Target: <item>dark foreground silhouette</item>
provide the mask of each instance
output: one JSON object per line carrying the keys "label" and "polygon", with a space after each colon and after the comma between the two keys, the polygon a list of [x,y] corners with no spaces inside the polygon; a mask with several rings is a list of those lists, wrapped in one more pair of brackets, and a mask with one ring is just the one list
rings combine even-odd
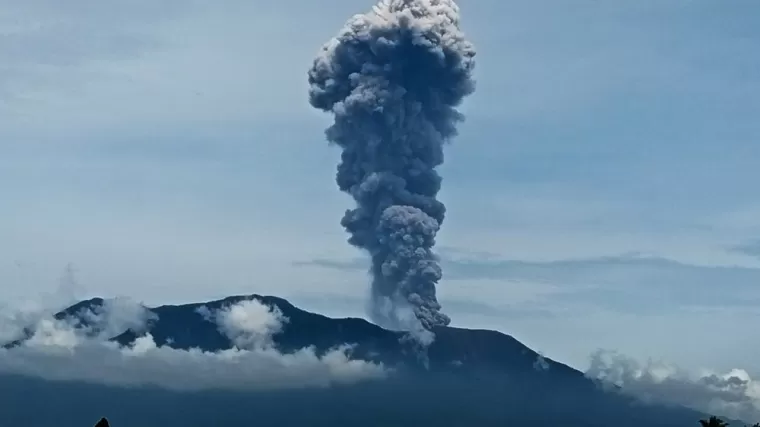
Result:
{"label": "dark foreground silhouette", "polygon": [[[701,427],[728,427],[730,424],[712,415],[709,419],[698,420]],[[106,418],[102,418],[94,427],[110,427],[110,426]],[[756,424],[752,427],[760,427],[760,424]]]}
{"label": "dark foreground silhouette", "polygon": [[[93,410],[103,413],[118,427],[194,427],[222,425],[296,427],[309,426],[416,427],[529,425],[535,427],[575,426],[658,427],[692,427],[707,415],[684,408],[648,405],[616,392],[605,391],[578,371],[547,358],[537,369],[538,354],[511,337],[495,331],[440,328],[435,330],[437,336],[427,353],[427,364],[421,362],[418,351],[399,333],[385,330],[360,319],[333,319],[298,309],[283,299],[252,296],[265,303],[277,305],[289,319],[283,331],[275,336],[276,345],[285,352],[311,345],[322,351],[339,344],[356,343],[355,356],[380,361],[396,369],[388,379],[332,388],[267,391],[233,391],[173,392],[154,387],[122,388],[72,382],[56,382],[10,375],[0,376],[1,425],[76,427],[90,425]],[[152,308],[158,319],[150,324],[150,331],[157,343],[183,349],[194,348],[213,351],[232,347],[230,341],[197,311],[201,304]],[[102,300],[90,300],[77,305],[58,316],[70,316],[89,306],[100,304]],[[206,304],[211,310],[239,301],[244,297],[235,297]],[[136,338],[134,333],[128,332],[114,339],[127,345]]]}

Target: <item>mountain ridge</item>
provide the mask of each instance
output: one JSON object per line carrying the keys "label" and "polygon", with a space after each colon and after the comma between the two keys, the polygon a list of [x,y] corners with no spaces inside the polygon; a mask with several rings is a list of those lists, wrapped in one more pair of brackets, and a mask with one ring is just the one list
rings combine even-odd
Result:
{"label": "mountain ridge", "polygon": [[[352,345],[352,358],[383,363],[394,370],[387,378],[348,385],[336,385],[326,389],[271,390],[246,392],[217,390],[211,391],[174,392],[155,387],[117,387],[71,381],[47,381],[0,374],[0,398],[23,404],[19,396],[27,392],[51,398],[45,411],[71,421],[57,425],[75,427],[72,411],[87,411],[86,401],[92,398],[103,411],[93,415],[106,415],[117,426],[191,426],[214,425],[218,422],[241,423],[255,410],[258,417],[256,425],[287,426],[291,425],[440,426],[492,426],[517,423],[546,427],[560,423],[571,426],[608,426],[613,423],[623,427],[645,424],[656,426],[691,426],[706,415],[690,409],[643,403],[631,397],[605,389],[576,369],[540,355],[510,335],[497,331],[448,327],[434,328],[435,339],[420,358],[421,348],[403,332],[389,331],[360,318],[332,318],[300,309],[283,298],[251,294],[198,303],[146,307],[151,315],[143,332],[130,330],[111,338],[123,345],[132,345],[141,334],[150,333],[157,346],[213,352],[231,349],[235,345],[203,313],[202,307],[212,312],[251,299],[278,308],[288,320],[272,338],[278,350],[286,354],[310,346],[320,355],[339,345]],[[82,313],[102,307],[106,300],[94,298],[73,305],[55,315],[57,319],[86,318]],[[21,420],[28,420],[29,415],[12,410],[0,415],[0,425],[15,425]]]}
{"label": "mountain ridge", "polygon": [[[182,304],[167,304],[146,308],[158,318],[157,322],[149,321],[147,327],[157,344],[179,349],[199,348],[205,351],[218,351],[232,348],[233,344],[197,311],[204,306],[212,311],[244,301],[255,300],[278,308],[288,320],[283,331],[273,337],[280,351],[291,351],[314,345],[321,351],[343,344],[380,344],[390,347],[398,344],[395,356],[389,360],[398,364],[402,358],[398,351],[420,351],[420,346],[405,332],[387,330],[362,318],[352,317],[333,318],[297,307],[284,298],[269,295],[249,294],[232,296],[203,302]],[[508,348],[510,354],[517,353],[521,362],[529,362],[531,368],[540,358],[550,367],[585,378],[583,373],[563,363],[542,356],[510,335],[497,331],[485,329],[473,329],[447,326],[434,328],[435,340],[426,350],[438,368],[451,364],[475,363],[480,366],[503,363],[498,354]],[[105,299],[93,298],[75,304],[55,315],[58,320],[74,316],[80,311],[103,305]],[[123,345],[130,345],[140,334],[133,331],[127,331],[112,338]],[[367,357],[371,351],[359,348],[358,353]],[[493,350],[489,348],[496,342],[502,344]],[[186,327],[180,328],[175,326],[182,322]],[[412,357],[402,361],[411,362]]]}

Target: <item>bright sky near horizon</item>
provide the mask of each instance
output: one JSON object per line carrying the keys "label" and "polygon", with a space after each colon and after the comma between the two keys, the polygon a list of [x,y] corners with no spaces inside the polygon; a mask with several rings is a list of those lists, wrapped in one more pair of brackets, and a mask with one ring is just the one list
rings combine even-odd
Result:
{"label": "bright sky near horizon", "polygon": [[[496,328],[555,358],[581,368],[596,348],[616,349],[639,359],[660,358],[691,368],[743,369],[760,376],[760,341],[754,325],[760,321],[760,196],[753,183],[760,181],[760,25],[760,2],[753,0],[530,1],[460,0],[464,30],[478,48],[477,89],[462,108],[468,117],[454,143],[447,148],[442,197],[449,211],[438,241],[445,271],[438,296],[456,326]],[[78,297],[127,295],[152,304],[206,300],[233,294],[257,293],[283,296],[308,309],[334,315],[363,315],[368,281],[364,256],[349,245],[338,221],[351,202],[333,182],[339,150],[328,146],[322,132],[331,119],[308,106],[306,73],[319,47],[337,32],[349,16],[369,10],[372,0],[294,1],[133,1],[107,4],[96,0],[0,0],[0,302],[57,294],[67,264],[75,268]]]}

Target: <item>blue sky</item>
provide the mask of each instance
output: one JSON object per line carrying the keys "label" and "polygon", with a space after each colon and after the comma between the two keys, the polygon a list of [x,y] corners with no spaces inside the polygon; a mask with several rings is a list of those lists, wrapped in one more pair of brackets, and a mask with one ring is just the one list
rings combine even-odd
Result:
{"label": "blue sky", "polygon": [[[462,108],[469,118],[446,153],[442,197],[449,210],[439,240],[445,271],[438,293],[454,325],[500,329],[554,358],[582,367],[596,348],[616,349],[638,358],[662,358],[690,367],[743,368],[760,375],[758,334],[751,325],[760,319],[760,201],[755,184],[760,178],[760,52],[759,3],[753,0],[533,1],[461,0],[464,30],[478,47],[477,90]],[[318,1],[136,1],[114,5],[91,0],[0,2],[0,215],[0,299],[14,301],[61,293],[60,277],[71,262],[77,282],[63,287],[80,295],[127,295],[152,303],[193,301],[251,292],[286,296],[305,307],[336,315],[363,315],[367,287],[366,260],[347,244],[338,220],[351,201],[333,183],[338,150],[328,147],[322,133],[330,118],[308,107],[306,73],[314,55],[351,15],[369,10],[371,0]]]}

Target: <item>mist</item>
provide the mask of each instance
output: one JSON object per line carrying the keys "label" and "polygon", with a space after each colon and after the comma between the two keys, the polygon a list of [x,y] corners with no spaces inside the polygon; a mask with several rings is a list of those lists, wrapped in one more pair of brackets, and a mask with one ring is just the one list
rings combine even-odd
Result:
{"label": "mist", "polygon": [[760,383],[751,377],[748,372],[742,369],[734,369],[727,372],[718,372],[707,370],[699,372],[690,371],[673,364],[651,360],[643,363],[619,353],[608,351],[598,351],[592,355],[590,366],[586,372],[587,377],[599,380],[608,385],[620,387],[622,392],[630,394],[646,402],[657,404],[679,405],[708,413],[742,420],[753,423],[760,419]]}
{"label": "mist", "polygon": [[319,355],[310,347],[287,353],[280,352],[273,344],[272,336],[281,330],[287,319],[276,307],[269,307],[255,300],[242,302],[214,311],[206,311],[207,320],[216,324],[219,330],[233,342],[232,348],[215,352],[192,349],[180,349],[157,345],[150,333],[142,334],[128,347],[109,340],[116,333],[146,330],[149,321],[158,321],[144,306],[124,300],[106,301],[99,309],[83,311],[75,318],[42,317],[36,323],[6,334],[19,339],[28,330],[34,331],[18,345],[0,349],[0,373],[21,375],[60,381],[77,381],[123,387],[155,387],[179,391],[208,390],[258,390],[327,387],[337,384],[349,384],[365,380],[384,378],[388,371],[381,365],[351,358],[351,345],[339,346]]}

